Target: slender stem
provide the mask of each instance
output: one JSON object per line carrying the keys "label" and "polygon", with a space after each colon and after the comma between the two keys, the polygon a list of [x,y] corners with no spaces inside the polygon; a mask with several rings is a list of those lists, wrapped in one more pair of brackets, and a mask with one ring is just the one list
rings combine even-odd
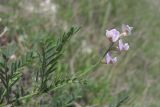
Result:
{"label": "slender stem", "polygon": [[[51,91],[49,92],[54,91],[67,85],[69,85],[65,83],[63,84],[62,84],[56,87],[51,89],[52,90],[48,90]],[[70,82],[70,84],[71,84],[71,83]]]}
{"label": "slender stem", "polygon": [[[17,99],[19,100],[23,100],[34,96],[39,94],[39,92],[32,92],[34,93],[21,97]],[[60,88],[65,86],[66,85],[68,84],[62,84],[58,86],[49,90],[49,92],[54,91]]]}
{"label": "slender stem", "polygon": [[31,97],[38,94],[38,92],[34,92],[34,93],[24,96],[19,98],[18,100],[23,100]]}
{"label": "slender stem", "polygon": [[105,52],[98,62],[97,63],[93,65],[88,69],[84,72],[79,75],[79,77],[81,77],[92,71],[92,69],[96,68],[101,62],[107,53],[110,51],[114,44],[114,42],[112,42],[109,47]]}
{"label": "slender stem", "polygon": [[106,54],[110,51],[114,44],[114,42],[111,43],[111,44],[104,54],[102,58],[104,58]]}

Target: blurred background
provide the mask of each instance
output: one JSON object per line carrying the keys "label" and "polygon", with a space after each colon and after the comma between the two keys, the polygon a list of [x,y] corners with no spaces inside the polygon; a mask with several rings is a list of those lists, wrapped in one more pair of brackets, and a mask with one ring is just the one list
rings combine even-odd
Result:
{"label": "blurred background", "polygon": [[[62,60],[62,69],[73,75],[78,72],[86,72],[88,69],[94,71],[86,76],[88,83],[84,86],[80,88],[76,87],[73,94],[76,96],[76,107],[108,107],[109,104],[119,92],[125,90],[129,91],[129,101],[121,107],[160,107],[160,82],[159,84],[160,78],[160,0],[0,0],[0,32],[3,32],[4,27],[8,27],[9,31],[7,33],[7,39],[1,38],[0,37],[1,45],[12,42],[17,36],[21,42],[19,46],[20,50],[16,53],[22,53],[26,50],[25,46],[29,47],[45,36],[52,36],[56,38],[65,31],[66,31],[72,26],[82,27],[77,35],[72,38],[65,52],[65,54]],[[102,52],[109,46],[109,41],[106,39],[105,34],[106,29],[116,28],[121,31],[121,24],[127,24],[134,27],[133,34],[127,40],[130,45],[130,50],[119,57],[119,62],[114,65],[110,65],[102,64],[94,69],[89,69],[100,57]],[[44,106],[46,107],[53,106],[52,102],[54,99],[51,95],[48,99],[53,99]],[[34,101],[27,105],[29,107],[35,107],[36,101]],[[64,92],[65,97],[68,98],[69,95]]]}

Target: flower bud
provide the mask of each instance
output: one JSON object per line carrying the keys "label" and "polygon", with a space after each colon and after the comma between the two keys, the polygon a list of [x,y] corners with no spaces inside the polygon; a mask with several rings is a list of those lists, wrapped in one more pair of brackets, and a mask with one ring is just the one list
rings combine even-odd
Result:
{"label": "flower bud", "polygon": [[124,33],[121,33],[125,36],[130,35],[133,29],[133,27],[131,27],[128,25],[123,24],[122,27],[122,32]]}

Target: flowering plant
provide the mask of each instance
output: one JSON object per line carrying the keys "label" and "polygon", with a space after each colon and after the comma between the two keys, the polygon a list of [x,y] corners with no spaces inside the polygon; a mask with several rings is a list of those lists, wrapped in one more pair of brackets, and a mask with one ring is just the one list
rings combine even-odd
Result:
{"label": "flowering plant", "polygon": [[124,25],[123,23],[122,28],[122,33],[121,33],[117,30],[116,29],[106,30],[106,36],[111,43],[110,47],[109,48],[105,53],[104,55],[105,59],[105,63],[108,64],[113,64],[117,62],[117,57],[112,57],[112,51],[115,50],[114,48],[113,50],[113,47],[117,47],[116,48],[116,51],[122,52],[123,51],[127,51],[129,48],[129,44],[127,43],[123,43],[122,39],[127,36],[131,35],[131,30],[132,32],[133,27],[128,26],[130,25]]}
{"label": "flowering plant", "polygon": [[[1,84],[0,89],[0,105],[5,106],[14,106],[23,105],[23,102],[33,98],[34,97],[38,97],[48,93],[50,94],[65,86],[69,86],[77,83],[82,84],[80,85],[85,84],[86,80],[83,80],[82,76],[84,76],[94,68],[101,63],[98,63],[92,66],[84,72],[79,74],[80,75],[71,75],[70,77],[64,76],[58,72],[59,62],[62,55],[64,54],[63,49],[64,48],[66,44],[73,35],[79,31],[79,28],[73,27],[67,32],[66,32],[61,36],[59,38],[56,42],[50,38],[46,38],[40,42],[38,42],[38,47],[35,48],[35,50],[30,49],[30,51],[27,51],[25,55],[19,57],[19,58],[15,55],[17,54],[12,54],[11,50],[12,46],[10,47],[6,45],[1,49],[0,56],[1,61],[0,62],[0,80]],[[102,58],[104,59],[105,57],[105,63],[108,64],[113,64],[117,62],[118,58],[113,56],[112,51],[117,51],[121,53],[121,52],[126,51],[130,48],[128,43],[124,43],[122,39],[127,36],[131,34],[131,30],[134,29],[128,25],[123,25],[122,28],[122,33],[121,33],[117,30],[116,29],[106,30],[106,37],[107,37],[111,44],[107,50]],[[26,67],[30,67],[29,66],[33,67],[35,71],[34,73],[36,73],[32,76],[33,80],[32,83],[33,85],[30,84],[31,89],[27,92],[24,86],[19,84],[25,82],[20,78],[23,77],[23,73],[22,68]],[[6,33],[8,29],[6,29],[0,34],[2,37]],[[67,102],[68,105],[71,102]],[[35,65],[39,65],[37,66],[35,68]],[[62,102],[66,102],[64,101],[62,100]],[[61,106],[63,105],[62,103]]]}

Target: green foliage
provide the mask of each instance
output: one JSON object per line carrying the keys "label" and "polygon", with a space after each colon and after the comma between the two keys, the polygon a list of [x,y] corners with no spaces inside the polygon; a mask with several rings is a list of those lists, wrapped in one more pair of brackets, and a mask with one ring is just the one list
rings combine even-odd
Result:
{"label": "green foliage", "polygon": [[[12,103],[21,104],[21,100],[32,98],[32,96],[38,95],[38,96],[43,94],[41,93],[51,92],[69,84],[80,82],[76,77],[70,78],[71,77],[60,78],[56,77],[57,70],[58,66],[58,62],[60,61],[60,57],[62,56],[63,52],[62,50],[68,41],[75,33],[79,31],[79,28],[70,27],[72,28],[67,32],[62,35],[56,42],[51,38],[46,39],[41,41],[39,47],[40,48],[39,52],[33,52],[38,54],[38,56],[34,56],[32,52],[27,52],[26,54],[19,58],[13,59],[11,57],[12,53],[14,53],[13,47],[10,46],[2,48],[1,58],[2,60],[0,63],[0,78],[2,82],[3,86],[4,87],[1,87],[0,101],[1,103],[12,104]],[[21,94],[20,94],[17,89],[15,93],[12,88],[16,86],[22,76],[22,67],[25,67],[31,63],[39,65],[39,70],[37,70],[36,79],[35,83],[39,85],[33,88],[33,92],[29,92],[28,94],[24,95],[24,90],[20,85],[21,89]],[[38,59],[38,61],[34,60]],[[14,94],[14,96],[10,95]]]}
{"label": "green foliage", "polygon": [[53,80],[48,86],[48,82],[52,77],[53,79],[53,72],[56,72],[57,68],[57,64],[59,60],[62,55],[62,50],[66,43],[70,38],[72,36],[77,32],[79,31],[79,28],[76,28],[72,27],[69,31],[69,32],[62,34],[64,35],[57,40],[57,44],[54,43],[53,39],[50,38],[46,40],[40,44],[41,51],[39,55],[41,64],[41,68],[40,69],[37,73],[37,77],[36,77],[37,79],[35,80],[40,80],[41,82],[40,89],[38,89],[42,92],[45,92],[52,88],[53,88],[53,83],[54,85]]}
{"label": "green foliage", "polygon": [[[119,91],[122,88],[126,88],[132,91],[133,97],[137,96],[128,107],[159,107],[160,103],[159,104],[160,97],[158,93],[160,88],[159,81],[159,67],[160,63],[159,58],[160,54],[159,47],[160,49],[159,34],[160,18],[158,5],[160,1],[156,0],[153,1],[149,0],[102,0],[98,1],[86,0],[50,0],[57,5],[57,12],[55,15],[55,20],[51,15],[47,16],[42,13],[39,15],[25,9],[25,7],[21,7],[21,3],[26,0],[5,0],[10,2],[3,5],[9,7],[14,11],[5,13],[1,13],[0,16],[2,20],[3,26],[6,26],[11,30],[6,34],[13,39],[15,34],[21,37],[28,37],[24,41],[27,46],[27,50],[34,47],[31,47],[44,38],[48,37],[55,38],[68,26],[75,25],[82,26],[81,33],[70,41],[69,46],[66,46],[65,52],[60,51],[63,55],[63,60],[61,56],[59,57],[63,63],[56,63],[56,70],[49,74],[54,81],[56,91],[53,91],[53,94],[49,95],[51,93],[45,93],[47,96],[41,98],[47,99],[45,106],[51,107],[56,105],[62,107],[72,98],[70,89],[66,87],[70,79],[74,79],[68,71],[71,71],[70,62],[73,63],[75,74],[80,74],[89,70],[92,64],[96,63],[95,56],[98,56],[100,47],[105,48],[107,47],[107,42],[104,34],[106,29],[117,27],[123,23],[127,23],[134,26],[134,37],[128,41],[136,43],[131,45],[132,50],[124,56],[122,61],[115,66],[100,65],[95,69],[91,69],[95,72],[88,75],[87,83],[80,94],[76,91],[79,89],[80,91],[82,87],[74,88],[71,93],[76,93],[75,98],[81,94],[81,98],[72,100],[78,102],[82,107],[89,106],[94,106],[101,107],[109,105],[117,105],[116,99],[112,101],[112,93]],[[30,83],[25,90],[25,94],[22,94],[19,99],[26,99],[22,101],[25,106],[33,106],[35,107],[44,106],[38,98],[42,96],[32,96],[40,87],[40,83],[35,81],[36,73],[40,71],[42,63],[38,59],[31,65],[33,66],[25,69],[30,69],[27,73],[32,75],[29,79],[33,84]],[[1,80],[0,85],[0,94],[2,99],[4,91],[4,87]],[[93,54],[84,53],[83,50],[91,46]],[[18,49],[18,56],[21,52],[20,56],[26,53]],[[42,56],[41,49],[36,51]],[[48,87],[52,84],[49,80],[47,83]],[[26,6],[31,7],[27,5],[30,1],[27,0]],[[84,41],[87,44],[82,47]],[[1,57],[0,62],[4,63]],[[21,81],[21,80],[17,81],[18,85]],[[13,87],[18,87],[16,83]],[[56,42],[53,47],[58,45]],[[37,2],[42,0],[33,0]],[[10,54],[5,54],[6,56],[10,56]],[[37,46],[41,48],[41,44]],[[23,69],[19,69],[21,73]],[[116,104],[110,104],[110,102],[115,103]],[[11,48],[10,51],[16,48]],[[47,18],[42,18],[44,16]],[[51,18],[52,20],[47,20]],[[63,88],[58,88],[63,86]]]}
{"label": "green foliage", "polygon": [[[32,52],[27,53],[25,56],[23,56],[17,60],[16,61],[12,61],[9,57],[5,55],[7,53],[2,53],[2,62],[0,62],[0,80],[1,80],[3,85],[2,90],[3,90],[3,94],[1,94],[1,98],[0,100],[2,104],[4,100],[6,102],[8,103],[8,104],[13,102],[15,99],[16,98],[12,98],[11,95],[12,93],[13,95],[12,91],[12,87],[17,83],[20,78],[22,73],[20,69],[21,68],[27,65],[28,65],[28,64],[31,60],[33,57]],[[5,50],[2,51],[5,52]]]}

